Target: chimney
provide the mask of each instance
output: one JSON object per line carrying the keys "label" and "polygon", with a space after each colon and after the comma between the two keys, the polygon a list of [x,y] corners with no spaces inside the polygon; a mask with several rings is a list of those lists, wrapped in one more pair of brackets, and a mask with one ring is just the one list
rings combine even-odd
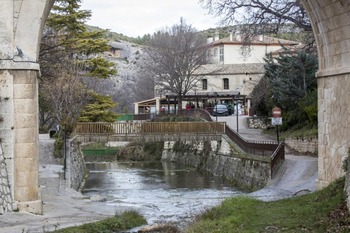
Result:
{"label": "chimney", "polygon": [[233,32],[230,32],[230,41],[233,41]]}
{"label": "chimney", "polygon": [[220,40],[219,39],[219,32],[217,30],[215,33],[214,41]]}
{"label": "chimney", "polygon": [[241,36],[239,32],[238,32],[234,35],[236,36],[236,40],[240,42],[241,40]]}
{"label": "chimney", "polygon": [[264,39],[264,36],[263,35],[259,35],[258,39],[261,43]]}

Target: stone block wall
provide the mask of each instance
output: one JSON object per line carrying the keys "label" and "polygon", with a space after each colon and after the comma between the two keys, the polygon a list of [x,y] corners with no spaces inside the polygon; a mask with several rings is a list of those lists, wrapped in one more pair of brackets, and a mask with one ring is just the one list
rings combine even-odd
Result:
{"label": "stone block wall", "polygon": [[350,112],[349,98],[350,100],[350,75],[345,75],[333,76],[325,78],[319,78],[318,82],[318,144],[319,142],[318,151],[319,162],[318,169],[318,188],[320,189],[326,186],[333,181],[345,175],[343,168],[342,170],[343,161],[347,158],[350,145],[350,132],[349,130],[350,120],[349,116]]}
{"label": "stone block wall", "polygon": [[293,153],[299,154],[303,155],[306,155],[317,156],[318,150],[318,141],[317,137],[313,137],[311,138],[302,138],[298,139],[290,138],[285,139],[285,144],[292,154]]}
{"label": "stone block wall", "polygon": [[186,152],[183,151],[179,152],[174,151],[175,142],[165,142],[162,160],[172,161],[189,165],[202,169],[216,175],[224,177],[234,182],[239,186],[253,190],[263,188],[267,183],[271,176],[271,167],[269,162],[262,161],[235,156],[228,142],[224,138],[221,142],[215,141],[210,142],[209,149],[205,144],[209,142],[186,142],[186,147],[190,149]]}
{"label": "stone block wall", "polygon": [[67,162],[70,163],[66,166],[69,167],[70,174],[69,175],[70,183],[70,187],[76,190],[79,190],[83,181],[85,176],[86,168],[83,154],[80,147],[80,143],[78,143],[74,140],[71,140],[69,144],[69,158]]}
{"label": "stone block wall", "polygon": [[348,153],[348,156],[344,162],[345,162],[344,167],[346,171],[345,180],[345,185],[344,189],[347,195],[347,206],[350,211],[350,150]]}
{"label": "stone block wall", "polygon": [[4,156],[2,149],[1,142],[0,144],[0,215],[13,210],[13,202],[10,185],[9,182],[9,177]]}
{"label": "stone block wall", "polygon": [[273,127],[271,124],[271,119],[267,117],[258,117],[255,116],[247,118],[247,123],[249,128],[256,129],[265,129]]}
{"label": "stone block wall", "polygon": [[332,182],[345,175],[342,165],[347,155],[350,145],[350,133],[349,129],[350,121],[349,115],[350,111],[349,99],[350,87],[350,30],[348,30],[350,25],[349,15],[350,9],[350,2],[345,0],[330,1],[328,0],[302,0],[303,5],[308,13],[312,26],[318,49],[319,63],[319,71],[317,72],[318,84],[318,153],[319,160],[318,167],[318,189],[328,186]]}

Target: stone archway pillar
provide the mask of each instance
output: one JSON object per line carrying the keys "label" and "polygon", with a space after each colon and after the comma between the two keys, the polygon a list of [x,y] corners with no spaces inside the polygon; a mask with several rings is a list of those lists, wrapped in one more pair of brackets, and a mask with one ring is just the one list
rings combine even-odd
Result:
{"label": "stone archway pillar", "polygon": [[350,48],[350,2],[347,0],[302,0],[304,6],[307,11],[311,21],[317,45],[319,60],[319,70],[317,74],[318,82],[318,155],[319,159],[318,166],[318,189],[323,188],[333,181],[345,174],[343,167],[343,161],[349,156],[350,138]]}
{"label": "stone archway pillar", "polygon": [[0,9],[0,119],[0,134],[8,176],[11,193],[13,200],[13,209],[39,214],[42,214],[42,205],[38,181],[39,170],[38,163],[39,158],[38,143],[38,87],[37,78],[39,74],[38,55],[40,40],[45,22],[54,0],[1,0]]}
{"label": "stone archway pillar", "polygon": [[38,69],[27,70],[22,68],[20,69],[4,69],[0,70],[0,81],[1,115],[3,119],[1,130],[1,134],[5,159],[9,173],[9,182],[11,186],[12,195],[15,202],[13,208],[19,210],[38,214],[42,214],[42,207],[38,182],[39,173],[38,164],[38,89],[37,81]]}

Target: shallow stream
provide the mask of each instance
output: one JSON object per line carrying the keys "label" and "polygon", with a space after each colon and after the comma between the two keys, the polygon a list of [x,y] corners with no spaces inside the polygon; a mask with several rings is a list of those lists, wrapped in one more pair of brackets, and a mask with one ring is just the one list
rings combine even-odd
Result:
{"label": "shallow stream", "polygon": [[234,188],[225,180],[219,177],[208,174],[209,173],[200,172],[193,168],[181,166],[173,163],[161,162],[116,162],[112,163],[95,163],[87,164],[90,174],[85,186],[83,193],[87,196],[102,196],[107,198],[106,204],[116,206],[116,210],[136,210],[146,217],[149,224],[168,222],[173,222],[183,227],[197,215],[209,208],[219,204],[226,198],[242,194],[242,192]]}

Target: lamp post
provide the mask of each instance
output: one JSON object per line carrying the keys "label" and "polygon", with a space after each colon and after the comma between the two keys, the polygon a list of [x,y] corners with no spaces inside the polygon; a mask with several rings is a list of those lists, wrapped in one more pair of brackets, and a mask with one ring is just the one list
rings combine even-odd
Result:
{"label": "lamp post", "polygon": [[195,83],[194,88],[195,95],[196,103],[196,108],[198,108],[198,100],[196,92],[197,90],[197,86]]}
{"label": "lamp post", "polygon": [[239,131],[239,125],[238,110],[238,105],[239,101],[238,98],[240,94],[241,93],[238,93],[236,103],[236,116],[237,130],[237,134]]}
{"label": "lamp post", "polygon": [[217,107],[217,96],[218,96],[217,92],[214,92],[215,100],[215,110],[216,122],[218,121],[218,117],[217,114],[218,116]]}

